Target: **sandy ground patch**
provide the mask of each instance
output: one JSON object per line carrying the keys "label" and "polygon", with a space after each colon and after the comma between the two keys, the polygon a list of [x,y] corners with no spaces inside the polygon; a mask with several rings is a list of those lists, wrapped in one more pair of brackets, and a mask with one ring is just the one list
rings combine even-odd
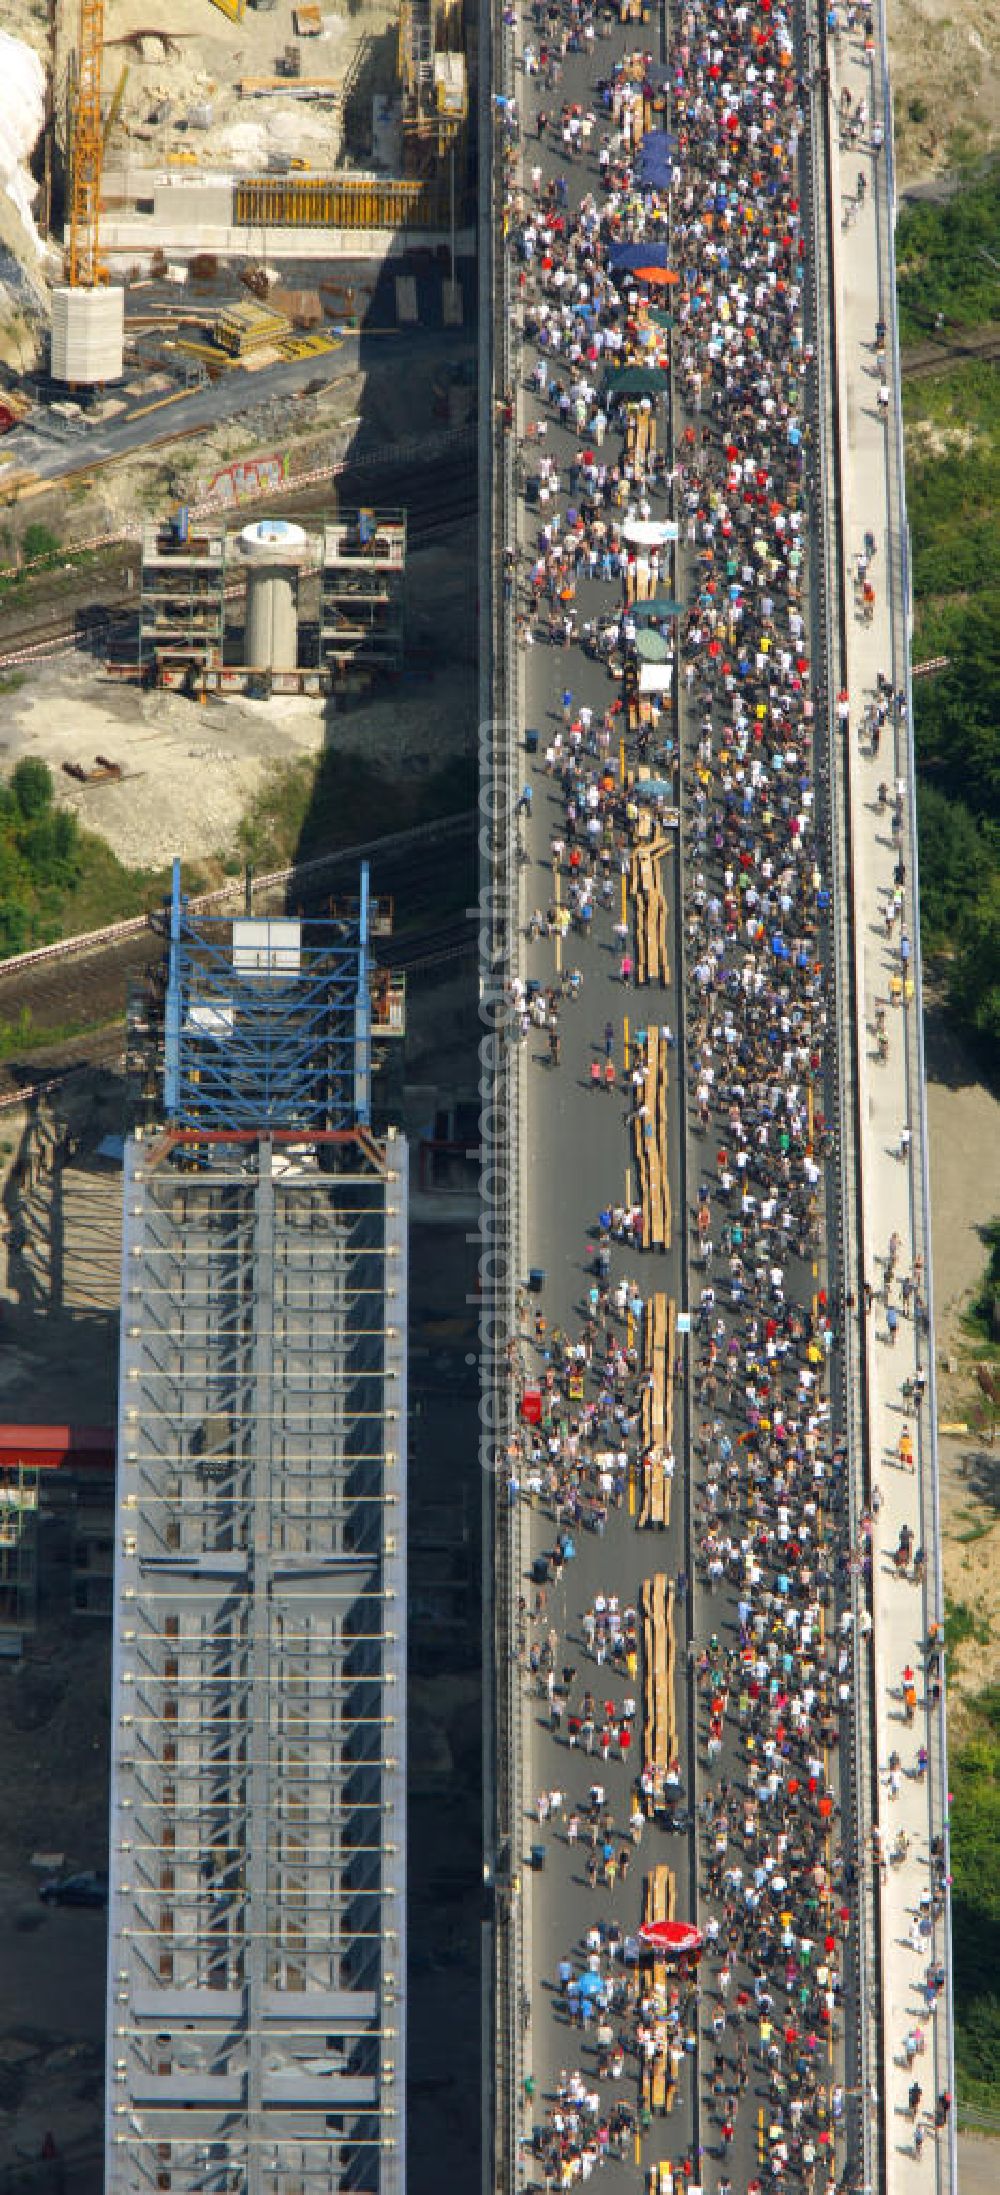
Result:
{"label": "sandy ground patch", "polygon": [[889,9],[889,33],[898,179],[903,186],[939,174],[955,159],[957,135],[969,149],[986,153],[1000,143],[1000,0],[908,0]]}
{"label": "sandy ground patch", "polygon": [[[388,775],[418,774],[471,749],[475,734],[475,575],[473,529],[465,525],[447,547],[419,551],[409,567],[407,632],[411,661],[419,650],[432,677],[378,692],[367,702],[337,714],[325,702],[286,696],[268,703],[234,699],[199,705],[170,692],[144,692],[103,679],[88,659],[66,658],[31,672],[24,687],[6,699],[0,730],[0,771],[6,774],[25,753],[45,761],[53,773],[58,803],[73,812],[129,867],[160,867],[174,853],[189,861],[224,859],[237,852],[239,824],[273,766],[331,748],[383,764]],[[99,753],[123,765],[124,781],[84,787],[64,773],[65,761],[92,767]]]}
{"label": "sandy ground patch", "polygon": [[990,2140],[962,2133],[958,2140],[958,2172],[960,2195],[995,2195],[998,2173],[998,2160],[996,2144]]}
{"label": "sandy ground patch", "polygon": [[[39,676],[16,697],[3,725],[7,767],[26,753],[45,761],[52,771],[59,805],[72,811],[130,867],[159,867],[172,852],[190,860],[232,851],[241,817],[272,763],[321,750],[325,736],[320,706],[296,699],[268,705],[229,703],[200,707],[175,695],[109,687],[86,665],[74,661]],[[75,760],[91,768],[98,752],[121,764],[126,774],[123,782],[84,787],[63,774],[62,763]]]}
{"label": "sandy ground patch", "polygon": [[[1000,1214],[1000,1104],[940,1014],[932,1008],[928,1020],[928,1089],[939,1426],[965,1421],[974,1389],[967,1369],[951,1374],[947,1364],[958,1361],[962,1342],[961,1318],[982,1276],[986,1255],[978,1229]],[[969,1434],[939,1433],[939,1455],[945,1583],[948,1598],[971,1609],[981,1626],[980,1637],[967,1643],[952,1660],[953,1730],[962,1689],[977,1690],[1000,1677],[1000,1452]]]}

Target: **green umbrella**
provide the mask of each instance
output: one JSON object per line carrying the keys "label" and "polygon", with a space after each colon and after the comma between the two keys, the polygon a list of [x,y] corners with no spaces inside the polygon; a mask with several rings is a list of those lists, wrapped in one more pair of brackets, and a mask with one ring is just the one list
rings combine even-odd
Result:
{"label": "green umbrella", "polygon": [[637,634],[635,645],[637,654],[641,660],[652,663],[661,663],[667,660],[671,652],[670,643],[660,634],[654,631],[643,630]]}
{"label": "green umbrella", "polygon": [[645,601],[637,602],[630,606],[628,614],[634,621],[641,623],[685,614],[685,605],[675,599],[665,595],[658,595]]}

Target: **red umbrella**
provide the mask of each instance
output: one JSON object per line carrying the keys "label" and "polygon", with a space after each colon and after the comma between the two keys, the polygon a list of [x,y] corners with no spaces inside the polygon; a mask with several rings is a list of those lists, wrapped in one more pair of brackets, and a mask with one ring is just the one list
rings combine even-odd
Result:
{"label": "red umbrella", "polygon": [[701,1933],[695,1925],[681,1921],[661,1920],[641,1924],[638,1930],[639,1941],[647,1948],[673,1954],[689,1953],[700,1950],[703,1941]]}

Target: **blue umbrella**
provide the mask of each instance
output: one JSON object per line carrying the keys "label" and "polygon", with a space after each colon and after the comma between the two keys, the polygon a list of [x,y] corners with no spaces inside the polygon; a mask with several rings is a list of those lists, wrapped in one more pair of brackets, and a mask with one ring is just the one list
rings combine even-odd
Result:
{"label": "blue umbrella", "polygon": [[606,1985],[600,1974],[588,1971],[579,1977],[577,1985],[579,1996],[586,2000],[603,2000],[606,1992]]}

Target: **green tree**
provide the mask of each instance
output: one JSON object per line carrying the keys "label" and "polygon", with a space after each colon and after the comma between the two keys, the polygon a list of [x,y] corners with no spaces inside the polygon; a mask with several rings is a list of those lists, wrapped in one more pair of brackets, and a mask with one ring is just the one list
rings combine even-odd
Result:
{"label": "green tree", "polygon": [[16,764],[11,776],[10,786],[20,817],[30,821],[46,814],[51,807],[53,798],[53,782],[51,774],[44,762],[32,757],[24,757]]}
{"label": "green tree", "polygon": [[22,543],[24,561],[30,562],[58,554],[60,549],[59,539],[51,529],[42,522],[34,521],[27,526]]}
{"label": "green tree", "polygon": [[920,907],[923,937],[927,946],[944,945],[954,934],[958,921],[978,892],[987,884],[991,869],[991,848],[968,809],[935,785],[920,780],[917,791],[920,867]]}
{"label": "green tree", "polygon": [[951,995],[956,1010],[995,1056],[1000,1045],[1000,870],[994,870],[985,887],[976,897],[963,915],[958,928],[957,948],[951,976]]}
{"label": "green tree", "polygon": [[966,184],[944,203],[918,202],[901,210],[896,239],[901,337],[904,343],[916,341],[931,327],[938,312],[958,325],[971,326],[998,316],[998,284],[989,256],[1000,257],[1000,194],[996,162],[982,176]]}

